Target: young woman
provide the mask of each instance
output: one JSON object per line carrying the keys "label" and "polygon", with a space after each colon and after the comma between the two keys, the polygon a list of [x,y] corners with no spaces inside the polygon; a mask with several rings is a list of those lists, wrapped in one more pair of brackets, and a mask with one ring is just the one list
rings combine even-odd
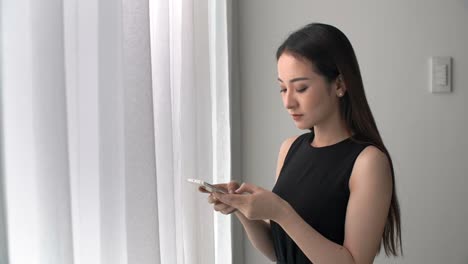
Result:
{"label": "young woman", "polygon": [[228,190],[229,194],[213,193],[208,196],[209,203],[214,203],[214,209],[224,214],[234,213],[241,222],[252,244],[271,260],[280,263],[326,263],[355,264],[372,263],[379,252],[382,242],[387,256],[402,253],[399,206],[395,190],[394,172],[391,158],[383,143],[367,101],[357,60],[353,49],[347,37],[338,29],[330,25],[315,23],[306,26],[291,34],[277,50],[278,81],[284,106],[299,129],[310,129],[307,133],[286,139],[281,146],[279,151],[275,185],[272,191],[244,182],[240,187],[236,182],[216,185]]}

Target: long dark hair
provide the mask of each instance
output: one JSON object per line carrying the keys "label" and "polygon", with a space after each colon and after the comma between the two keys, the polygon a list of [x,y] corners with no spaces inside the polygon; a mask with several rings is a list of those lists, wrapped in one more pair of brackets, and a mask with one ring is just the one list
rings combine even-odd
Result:
{"label": "long dark hair", "polygon": [[351,138],[357,142],[373,145],[386,154],[389,160],[391,169],[393,188],[391,203],[385,226],[380,248],[383,242],[386,255],[391,255],[398,256],[398,247],[402,256],[403,254],[401,235],[401,229],[400,210],[395,187],[394,169],[391,157],[382,140],[366,98],[359,66],[352,46],[349,40],[340,30],[333,26],[319,23],[313,23],[305,26],[289,35],[287,39],[281,44],[277,51],[276,55],[277,61],[284,52],[296,56],[306,59],[312,63],[317,74],[324,76],[329,83],[334,82],[340,74],[346,88],[345,95],[340,98],[340,112],[347,125],[356,134]]}

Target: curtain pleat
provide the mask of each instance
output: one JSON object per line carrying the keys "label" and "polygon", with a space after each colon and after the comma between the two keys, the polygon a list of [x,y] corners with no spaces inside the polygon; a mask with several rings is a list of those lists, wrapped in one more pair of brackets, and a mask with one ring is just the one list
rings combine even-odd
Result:
{"label": "curtain pleat", "polygon": [[[216,22],[209,19],[209,1],[177,0],[150,1],[152,70],[155,128],[156,172],[157,177],[159,222],[162,263],[215,263],[216,248],[215,241],[215,226],[225,229],[219,240],[230,246],[230,221],[228,216],[214,217],[212,207],[206,202],[206,195],[198,192],[197,187],[187,182],[187,178],[196,178],[211,182],[222,182],[215,173],[226,169],[223,174],[229,180],[229,159],[217,160],[224,163],[215,166],[215,148],[222,144],[224,149],[229,150],[230,146],[229,135],[217,128],[224,125],[229,131],[229,122],[219,123],[213,111],[218,104],[225,103],[220,95],[225,97],[229,88],[228,84],[213,88],[212,83],[215,74],[210,59],[215,49],[210,43],[210,37],[214,37],[208,24]],[[221,257],[223,263],[230,263],[231,257],[229,253]],[[223,70],[224,65],[217,65]]]}

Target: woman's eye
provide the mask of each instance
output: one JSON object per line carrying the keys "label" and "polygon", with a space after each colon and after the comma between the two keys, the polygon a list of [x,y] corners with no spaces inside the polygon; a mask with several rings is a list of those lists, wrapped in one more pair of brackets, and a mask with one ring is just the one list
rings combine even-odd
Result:
{"label": "woman's eye", "polygon": [[305,87],[299,90],[296,91],[301,93],[305,91],[308,87]]}
{"label": "woman's eye", "polygon": [[287,90],[285,89],[280,89],[280,93],[285,92]]}

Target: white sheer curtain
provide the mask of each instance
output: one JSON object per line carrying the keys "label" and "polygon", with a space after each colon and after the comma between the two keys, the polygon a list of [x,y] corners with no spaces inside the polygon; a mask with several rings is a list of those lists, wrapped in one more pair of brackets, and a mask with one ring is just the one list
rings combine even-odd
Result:
{"label": "white sheer curtain", "polygon": [[227,35],[227,9],[225,1],[166,0],[150,1],[152,73],[155,127],[156,169],[158,192],[160,251],[162,263],[232,263],[231,218],[213,214],[213,208],[207,205],[205,196],[197,192],[195,187],[186,182],[187,178],[197,178],[212,182],[227,182],[231,179],[229,89]]}
{"label": "white sheer curtain", "polygon": [[195,187],[186,182],[186,178],[199,178],[214,182],[227,182],[231,177],[231,138],[227,30],[226,23],[229,11],[225,1],[191,0],[101,0],[2,0],[1,5],[1,104],[1,165],[0,216],[0,238],[8,241],[0,245],[0,263],[27,264],[74,264],[232,263],[231,218],[213,213],[203,194],[198,193]]}
{"label": "white sheer curtain", "polygon": [[8,244],[8,263],[49,263],[53,264],[71,263],[73,254],[71,236],[71,224],[67,150],[64,60],[62,6],[60,1],[19,1],[2,1],[1,17],[2,21],[0,31],[2,35],[1,56],[2,60],[1,87],[2,141],[3,185],[5,202]]}

